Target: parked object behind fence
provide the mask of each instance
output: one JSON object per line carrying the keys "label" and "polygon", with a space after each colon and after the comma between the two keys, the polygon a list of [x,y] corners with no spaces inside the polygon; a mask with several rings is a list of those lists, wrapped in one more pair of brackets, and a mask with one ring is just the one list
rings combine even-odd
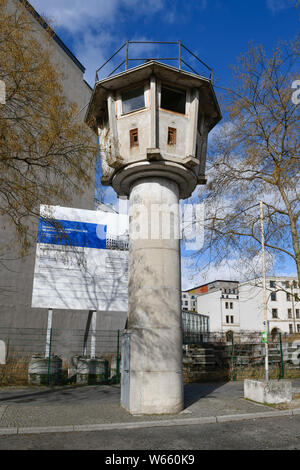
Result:
{"label": "parked object behind fence", "polygon": [[54,355],[47,358],[40,354],[33,354],[28,367],[28,383],[34,385],[49,385],[60,384],[62,377],[62,361],[60,357]]}
{"label": "parked object behind fence", "polygon": [[104,383],[108,381],[108,361],[100,357],[91,358],[87,357],[79,356],[74,356],[71,360],[71,366],[68,375],[70,380],[74,380],[78,384],[99,384]]}

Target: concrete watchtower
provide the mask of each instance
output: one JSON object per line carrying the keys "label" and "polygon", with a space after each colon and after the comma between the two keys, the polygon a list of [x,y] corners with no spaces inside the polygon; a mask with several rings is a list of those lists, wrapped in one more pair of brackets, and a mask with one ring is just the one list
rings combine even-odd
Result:
{"label": "concrete watchtower", "polygon": [[[143,64],[96,82],[85,120],[99,136],[102,161],[102,185],[111,185],[118,195],[129,197],[130,242],[129,257],[129,290],[128,335],[124,341],[121,402],[132,413],[178,413],[183,407],[182,348],[180,259],[179,220],[177,209],[180,200],[190,196],[197,184],[205,184],[205,165],[208,133],[222,117],[210,79],[153,60],[149,60]],[[157,227],[158,211],[162,220],[171,220],[172,227],[167,237]]]}

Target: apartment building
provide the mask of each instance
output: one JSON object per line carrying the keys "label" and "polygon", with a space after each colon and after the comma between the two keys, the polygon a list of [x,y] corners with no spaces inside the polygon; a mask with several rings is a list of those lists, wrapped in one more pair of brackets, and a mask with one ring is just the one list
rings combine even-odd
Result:
{"label": "apartment building", "polygon": [[[267,277],[266,282],[267,306],[267,312],[268,332],[273,333],[279,332],[286,333],[300,333],[300,291],[297,277],[280,277]],[[249,281],[239,284],[239,296],[240,308],[242,315],[241,329],[260,330],[264,329],[264,306],[263,287],[262,279]]]}
{"label": "apartment building", "polygon": [[198,296],[217,291],[221,289],[223,290],[225,295],[229,295],[237,293],[238,285],[238,281],[216,280],[217,281],[210,282],[193,288],[182,292],[182,310],[185,311],[197,312],[197,300]]}
{"label": "apartment building", "polygon": [[[264,318],[264,304],[263,283],[261,278],[239,283],[231,282],[231,287],[220,285],[220,281],[211,284],[216,286],[210,289],[209,286],[204,293],[197,295],[197,312],[209,316],[210,328],[210,332],[224,332],[231,331],[235,332],[244,331],[261,331],[265,330]],[[269,333],[274,334],[279,332],[286,333],[300,333],[300,290],[297,277],[286,277],[278,276],[276,277],[267,277],[266,283],[267,301],[267,326]],[[221,281],[224,282],[230,283],[230,281]]]}
{"label": "apartment building", "polygon": [[187,312],[197,312],[197,296],[194,294],[190,294],[189,292],[185,291],[183,293],[182,291],[181,297],[182,311]]}
{"label": "apartment building", "polygon": [[201,293],[197,295],[197,313],[209,316],[210,330],[212,332],[240,331],[240,315],[239,292],[239,285],[238,281],[218,280],[197,288]]}

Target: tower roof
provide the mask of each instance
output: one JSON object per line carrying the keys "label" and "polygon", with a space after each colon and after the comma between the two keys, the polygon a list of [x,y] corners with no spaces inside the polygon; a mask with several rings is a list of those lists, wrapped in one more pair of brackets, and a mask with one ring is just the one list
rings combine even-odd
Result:
{"label": "tower roof", "polygon": [[221,120],[221,113],[213,87],[211,80],[205,77],[176,68],[154,60],[150,60],[143,64],[96,82],[89,106],[86,115],[85,120],[96,133],[96,120],[101,117],[105,110],[106,97],[108,92],[112,92],[141,82],[150,79],[151,75],[155,75],[159,80],[171,83],[180,87],[195,88],[199,88],[199,100],[202,108],[205,114],[210,120],[211,129]]}

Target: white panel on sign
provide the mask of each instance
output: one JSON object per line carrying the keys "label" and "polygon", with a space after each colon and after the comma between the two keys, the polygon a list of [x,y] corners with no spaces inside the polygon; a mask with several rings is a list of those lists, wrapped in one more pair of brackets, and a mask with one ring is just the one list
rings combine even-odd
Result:
{"label": "white panel on sign", "polygon": [[0,364],[4,365],[5,363],[6,365],[6,346],[4,341],[2,340],[0,340]]}
{"label": "white panel on sign", "polygon": [[52,309],[92,310],[105,311],[121,311],[127,310],[128,296],[128,215],[68,208],[57,206],[41,206],[41,216],[39,225],[32,299],[32,307]]}

